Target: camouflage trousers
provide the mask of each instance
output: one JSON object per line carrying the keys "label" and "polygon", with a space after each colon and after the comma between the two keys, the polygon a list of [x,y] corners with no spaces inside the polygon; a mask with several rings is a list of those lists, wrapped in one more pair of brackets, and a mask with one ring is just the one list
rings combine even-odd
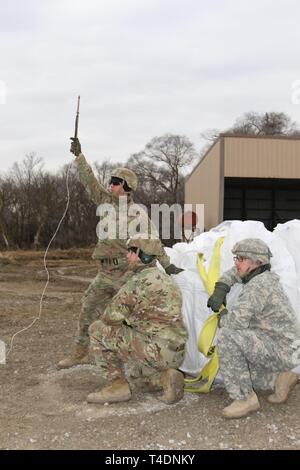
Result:
{"label": "camouflage trousers", "polygon": [[110,268],[100,268],[98,274],[86,290],[82,299],[82,308],[79,316],[77,334],[75,342],[84,346],[88,346],[89,342],[88,329],[92,322],[100,318],[106,307],[113,297],[133,273],[125,269],[127,265],[118,269]]}
{"label": "camouflage trousers", "polygon": [[184,345],[179,346],[179,351],[173,351],[166,347],[166,341],[156,337],[151,339],[150,337],[139,332],[135,328],[124,325],[110,325],[98,320],[91,325],[89,329],[91,350],[102,377],[109,381],[125,376],[124,371],[125,362],[128,368],[128,380],[133,388],[137,388],[154,391],[161,389],[160,377],[162,371],[171,368],[178,368],[183,361],[185,352]]}
{"label": "camouflage trousers", "polygon": [[291,355],[290,350],[286,350],[280,349],[279,345],[268,335],[249,329],[238,330],[222,327],[219,334],[218,339],[219,367],[224,380],[225,387],[231,398],[235,400],[245,399],[254,390],[273,390],[278,373],[289,370],[293,367],[290,359]]}

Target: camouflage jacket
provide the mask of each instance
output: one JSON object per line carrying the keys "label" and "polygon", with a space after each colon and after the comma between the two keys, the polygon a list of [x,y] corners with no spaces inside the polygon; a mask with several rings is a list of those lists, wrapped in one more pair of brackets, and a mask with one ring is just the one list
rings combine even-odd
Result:
{"label": "camouflage jacket", "polygon": [[153,338],[158,338],[167,341],[171,349],[175,350],[186,342],[187,336],[187,332],[182,320],[181,309],[182,301],[179,289],[172,279],[162,271],[155,267],[153,268],[145,269],[141,272],[133,276],[119,291],[105,310],[101,318],[105,322],[111,324],[120,324],[125,323],[141,333]]}
{"label": "camouflage jacket", "polygon": [[[281,285],[279,277],[276,273],[269,271],[265,271],[253,277],[248,282],[244,284],[241,292],[234,306],[229,310],[228,314],[223,316],[220,321],[220,327],[229,327],[233,329],[244,329],[248,328],[264,333],[277,342],[279,347],[289,348],[294,341],[300,339],[300,327],[290,302]],[[232,269],[224,273],[219,280],[230,285],[241,280],[237,273],[236,268]]]}
{"label": "camouflage jacket", "polygon": [[[98,242],[92,256],[94,259],[113,258],[117,258],[123,261],[122,266],[126,263],[127,245],[128,233],[129,225],[135,222],[136,214],[130,216],[129,212],[133,207],[134,203],[130,195],[124,202],[125,197],[119,198],[108,191],[96,178],[91,167],[87,162],[83,154],[81,154],[75,158],[75,162],[80,180],[97,206],[107,203],[114,207],[116,219],[116,232],[114,238],[106,238],[102,239],[98,238]],[[140,207],[139,216],[141,222],[141,226],[147,227],[148,233],[153,233],[158,237],[157,231],[144,210]],[[170,262],[169,258],[162,246],[161,255],[157,256],[158,260],[164,268],[169,266]],[[126,208],[127,212],[125,217],[120,215],[120,207],[122,210],[122,203]]]}

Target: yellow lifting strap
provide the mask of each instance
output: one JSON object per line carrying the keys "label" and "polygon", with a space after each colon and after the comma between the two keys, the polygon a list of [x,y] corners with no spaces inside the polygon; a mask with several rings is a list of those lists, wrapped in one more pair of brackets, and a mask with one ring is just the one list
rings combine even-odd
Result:
{"label": "yellow lifting strap", "polygon": [[[218,355],[217,346],[212,345],[218,325],[218,312],[211,314],[204,324],[199,335],[198,342],[198,350],[206,357],[210,359],[196,377],[191,379],[185,379],[185,391],[196,393],[208,393],[210,389],[218,370]],[[213,293],[215,284],[220,276],[220,249],[225,237],[220,237],[216,242],[213,251],[209,268],[207,274],[203,265],[203,253],[198,253],[197,264],[200,277],[209,295]],[[186,386],[198,383],[198,382],[202,381],[205,383],[198,387],[192,386]],[[220,310],[224,307],[222,306]]]}

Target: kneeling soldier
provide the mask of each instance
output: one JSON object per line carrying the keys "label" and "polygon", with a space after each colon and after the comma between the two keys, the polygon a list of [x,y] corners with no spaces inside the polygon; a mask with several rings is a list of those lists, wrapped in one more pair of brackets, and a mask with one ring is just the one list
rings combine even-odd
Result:
{"label": "kneeling soldier", "polygon": [[[98,403],[128,401],[131,397],[131,388],[139,388],[144,391],[164,391],[162,400],[169,404],[179,401],[183,396],[183,374],[177,370],[184,358],[187,333],[182,320],[181,311],[181,295],[179,289],[169,276],[155,267],[155,258],[161,251],[160,241],[156,239],[146,239],[139,236],[128,241],[128,262],[133,264],[140,260],[150,266],[131,278],[119,291],[105,310],[100,320],[94,322],[89,328],[89,333],[92,353],[95,357],[101,376],[107,380],[107,385],[99,391],[88,395],[87,402]],[[124,363],[128,363],[129,375],[127,382],[123,369]]]}
{"label": "kneeling soldier", "polygon": [[223,409],[223,415],[227,418],[239,418],[259,409],[260,405],[255,390],[275,390],[268,398],[269,403],[282,403],[286,401],[290,392],[297,382],[298,376],[289,370],[296,366],[299,361],[299,346],[300,328],[293,309],[276,273],[271,271],[270,260],[272,255],[266,243],[259,239],[250,238],[237,242],[232,249],[236,266],[224,273],[216,284],[214,292],[208,301],[208,306],[217,312],[221,306],[226,304],[225,299],[232,285],[237,282],[243,282],[243,288],[236,302],[230,310],[224,309],[220,312],[218,344],[220,371],[223,377],[225,386],[230,396],[234,400],[232,404]]}

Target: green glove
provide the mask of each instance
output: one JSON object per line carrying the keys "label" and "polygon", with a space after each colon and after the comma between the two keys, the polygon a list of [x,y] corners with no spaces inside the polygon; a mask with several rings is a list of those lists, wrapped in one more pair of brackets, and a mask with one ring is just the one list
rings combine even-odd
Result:
{"label": "green glove", "polygon": [[226,306],[226,296],[229,291],[230,291],[230,287],[226,284],[222,282],[218,282],[215,284],[215,288],[213,293],[209,298],[207,304],[207,306],[211,308],[214,312],[218,312],[220,308],[222,305]]}
{"label": "green glove", "polygon": [[227,314],[228,314],[228,310],[225,308],[223,309],[222,309],[220,313],[217,315],[218,319],[218,327],[221,328],[221,326],[222,326],[220,322],[221,322],[222,317]]}
{"label": "green glove", "polygon": [[178,274],[183,271],[185,270],[180,268],[179,268],[174,265],[175,264],[171,264],[165,268],[165,272],[169,275],[174,274]]}
{"label": "green glove", "polygon": [[81,146],[80,142],[78,138],[71,137],[71,145],[70,152],[77,156],[81,153]]}

